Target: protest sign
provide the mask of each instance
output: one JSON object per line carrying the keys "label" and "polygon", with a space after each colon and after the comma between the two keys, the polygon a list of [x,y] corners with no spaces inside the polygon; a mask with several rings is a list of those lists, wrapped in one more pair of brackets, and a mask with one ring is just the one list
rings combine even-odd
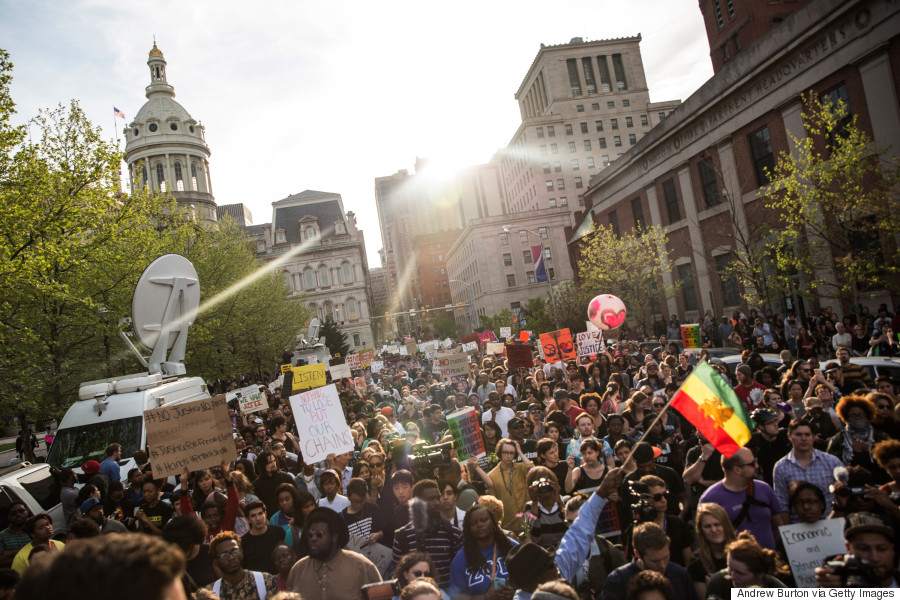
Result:
{"label": "protest sign", "polygon": [[344,549],[359,553],[366,557],[374,564],[381,574],[384,579],[390,576],[390,572],[389,568],[392,563],[392,550],[382,544],[370,542],[369,538],[351,533],[347,544]]}
{"label": "protest sign", "polygon": [[297,425],[300,445],[304,460],[309,464],[324,460],[328,454],[340,454],[353,451],[354,445],[352,435],[344,417],[336,386],[333,384],[291,396],[290,403]]}
{"label": "protest sign", "polygon": [[450,338],[446,338],[445,340],[440,343],[441,348],[446,349],[448,349],[452,347],[453,343],[451,339]]}
{"label": "protest sign", "polygon": [[400,347],[399,348],[399,355],[402,356],[408,356],[409,354],[409,350],[408,352],[407,346],[402,346]]}
{"label": "protest sign", "polygon": [[468,407],[450,414],[446,418],[450,433],[453,438],[454,446],[459,462],[464,463],[472,454],[478,459],[486,454],[477,412],[474,407]]}
{"label": "protest sign", "polygon": [[394,345],[388,345],[385,349],[386,352],[390,354],[398,354],[399,350],[398,346]]}
{"label": "protest sign", "polygon": [[779,530],[797,588],[817,587],[814,571],[816,567],[820,567],[826,557],[844,553],[846,549],[843,533],[844,527],[844,517],[821,520],[811,524],[801,523],[780,526]]}
{"label": "protest sign", "polygon": [[431,350],[424,353],[427,360],[431,360],[435,357],[436,353],[435,351]]}
{"label": "protest sign", "polygon": [[374,350],[367,350],[365,351],[350,355],[346,357],[346,363],[352,371],[369,366],[374,359]]}
{"label": "protest sign", "polygon": [[504,339],[508,339],[511,338],[511,328],[509,327],[501,327],[500,330],[500,337]]}
{"label": "protest sign", "polygon": [[[608,502],[604,507],[599,516],[596,531],[601,535],[605,537],[613,537],[621,534],[621,524],[616,503]],[[585,490],[578,490],[584,493],[589,493]]]}
{"label": "protest sign", "polygon": [[524,330],[521,330],[519,336],[519,340],[523,342],[529,342],[530,338],[531,338],[532,332]]}
{"label": "protest sign", "polygon": [[242,414],[248,414],[268,409],[268,403],[265,394],[261,392],[258,386],[249,386],[239,390],[226,394],[226,402],[230,402],[237,398],[239,409]]}
{"label": "protest sign", "polygon": [[502,355],[505,350],[505,344],[501,342],[488,342],[486,345],[486,354],[498,355]]}
{"label": "protest sign", "polygon": [[297,391],[322,386],[326,383],[325,365],[321,363],[297,367],[293,367],[292,391]]}
{"label": "protest sign", "polygon": [[290,371],[293,365],[289,364],[284,364],[286,365],[281,365],[280,369],[282,374],[284,374]]}
{"label": "protest sign", "polygon": [[508,365],[511,367],[532,367],[533,365],[532,355],[530,346],[522,344],[506,344],[506,355],[508,359]]}
{"label": "protest sign", "polygon": [[477,353],[478,349],[478,342],[474,341],[472,342],[466,343],[462,345],[463,351],[467,353]]}
{"label": "protest sign", "polygon": [[596,331],[580,332],[576,334],[576,338],[579,356],[588,356],[600,352],[600,346],[602,338],[602,333],[598,330]]}
{"label": "protest sign", "polygon": [[554,331],[540,335],[540,341],[546,361],[550,363],[574,359],[578,356],[571,335],[570,330],[567,328],[560,330]]}
{"label": "protest sign", "polygon": [[329,371],[333,380],[351,377],[351,371],[349,366],[345,363],[330,365]]}
{"label": "protest sign", "polygon": [[434,369],[439,369],[442,377],[463,376],[467,375],[469,370],[469,359],[468,355],[462,352],[456,352],[452,353],[437,353],[434,362]]}
{"label": "protest sign", "polygon": [[480,333],[479,336],[482,343],[492,342],[496,342],[497,338],[492,330],[487,330]]}
{"label": "protest sign", "polygon": [[406,354],[411,355],[415,355],[418,349],[415,341],[410,340],[405,343]]}
{"label": "protest sign", "polygon": [[225,394],[179,404],[174,404],[144,411],[144,421],[146,425],[147,443],[154,479],[180,475],[186,466],[191,472],[220,465],[223,460],[232,460],[235,454],[231,421],[229,417]]}
{"label": "protest sign", "polygon": [[274,393],[277,387],[282,387],[285,375],[281,373],[275,381],[271,382],[268,386],[269,390]]}
{"label": "protest sign", "polygon": [[480,342],[481,339],[478,333],[471,333],[462,337],[461,340],[463,343]]}
{"label": "protest sign", "polygon": [[384,362],[382,361],[373,361],[371,364],[371,373],[376,373],[380,372],[383,368],[384,366]]}
{"label": "protest sign", "polygon": [[699,324],[686,324],[681,326],[681,335],[683,346],[683,348],[700,348],[702,343],[701,338],[700,328]]}

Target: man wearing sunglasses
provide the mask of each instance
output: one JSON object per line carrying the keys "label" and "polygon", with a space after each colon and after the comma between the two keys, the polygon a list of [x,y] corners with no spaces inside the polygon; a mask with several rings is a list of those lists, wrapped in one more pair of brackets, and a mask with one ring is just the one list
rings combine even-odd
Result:
{"label": "man wearing sunglasses", "polygon": [[[655,510],[655,517],[651,520],[662,528],[670,540],[669,548],[672,562],[686,567],[693,554],[691,529],[684,520],[674,515],[667,514],[667,487],[664,480],[654,475],[645,475],[638,481],[646,486],[646,491],[640,494],[640,499]],[[626,557],[631,558],[633,528],[639,523],[635,523],[625,531],[625,539]]]}
{"label": "man wearing sunglasses", "polygon": [[722,457],[721,462],[725,479],[707,489],[700,498],[700,503],[711,502],[723,507],[734,525],[735,533],[742,531],[749,531],[763,548],[775,549],[778,536],[777,527],[789,523],[788,514],[776,497],[773,489],[765,482],[756,478],[758,463],[750,449],[742,447],[729,458]]}

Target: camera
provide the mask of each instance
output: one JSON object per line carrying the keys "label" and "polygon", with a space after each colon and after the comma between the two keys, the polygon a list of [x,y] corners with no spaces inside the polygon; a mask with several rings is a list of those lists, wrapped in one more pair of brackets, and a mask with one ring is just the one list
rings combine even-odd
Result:
{"label": "camera", "polygon": [[841,486],[834,490],[833,489],[833,493],[840,497],[847,498],[853,496],[861,497],[866,495],[867,489],[863,486]]}
{"label": "camera", "polygon": [[649,489],[646,483],[638,481],[629,482],[629,492],[637,499],[631,506],[633,517],[635,523],[641,523],[653,521],[657,517],[657,512],[649,498]]}
{"label": "camera", "polygon": [[846,587],[855,588],[869,588],[878,587],[878,580],[870,563],[851,554],[846,554],[842,560],[830,561],[825,564],[844,580]]}
{"label": "camera", "polygon": [[435,469],[439,468],[451,462],[451,454],[450,452],[453,448],[453,442],[448,442],[441,444],[427,446],[420,442],[411,446],[412,456],[409,461],[410,467],[418,479],[424,479],[433,478]]}
{"label": "camera", "polygon": [[543,477],[533,482],[529,488],[534,490],[538,493],[547,492],[551,492],[554,490],[552,482],[548,479]]}

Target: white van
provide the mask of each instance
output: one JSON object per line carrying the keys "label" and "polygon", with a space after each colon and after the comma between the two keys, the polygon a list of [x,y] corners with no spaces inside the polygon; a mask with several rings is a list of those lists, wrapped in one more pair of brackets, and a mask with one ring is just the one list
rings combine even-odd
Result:
{"label": "white van", "polygon": [[89,460],[101,461],[105,459],[105,448],[112,443],[122,444],[122,459],[119,463],[123,482],[127,481],[127,472],[136,466],[132,456],[137,450],[146,448],[146,433],[143,417],[144,410],[210,397],[203,379],[198,377],[184,378],[173,377],[165,379],[159,374],[140,373],[106,380],[82,383],[79,390],[79,400],[70,407],[61,421],[46,461],[50,465],[60,468],[70,468],[80,473],[82,465]]}

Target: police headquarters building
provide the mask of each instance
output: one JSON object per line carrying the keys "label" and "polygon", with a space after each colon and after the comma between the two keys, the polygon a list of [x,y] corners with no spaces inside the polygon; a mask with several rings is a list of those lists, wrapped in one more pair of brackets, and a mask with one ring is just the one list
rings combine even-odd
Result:
{"label": "police headquarters building", "polygon": [[[801,94],[811,91],[822,97],[844,100],[858,120],[858,125],[894,156],[900,146],[900,120],[897,89],[900,84],[900,2],[884,0],[815,0],[809,3],[765,0],[701,0],[716,74],[619,159],[591,179],[584,212],[576,215],[576,224],[567,234],[574,264],[580,242],[596,223],[627,231],[638,223],[666,228],[674,267],[663,275],[662,284],[682,283],[674,298],[658,297],[659,313],[683,315],[688,321],[701,317],[707,309],[720,316],[742,306],[736,287],[724,284],[717,274],[731,259],[736,229],[747,236],[778,224],[763,208],[759,189],[767,183],[763,167],[773,167],[778,154],[791,151],[788,133],[804,139]],[[873,291],[861,299],[868,304],[891,301],[886,291]],[[820,298],[821,304],[839,306],[838,298]],[[785,311],[787,302],[773,309]]]}

